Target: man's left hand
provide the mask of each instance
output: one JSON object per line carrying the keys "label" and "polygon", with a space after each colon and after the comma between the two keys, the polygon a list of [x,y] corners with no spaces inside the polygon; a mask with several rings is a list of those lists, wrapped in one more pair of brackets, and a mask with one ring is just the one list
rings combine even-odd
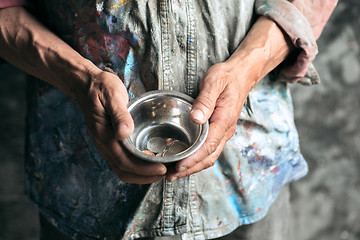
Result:
{"label": "man's left hand", "polygon": [[238,72],[231,64],[225,62],[213,65],[205,74],[200,83],[200,92],[193,105],[190,117],[193,122],[198,124],[202,124],[209,120],[209,131],[208,136],[205,142],[199,150],[191,156],[180,161],[176,165],[176,173],[168,173],[166,178],[170,181],[190,175],[210,167],[214,165],[222,151],[226,143],[235,133],[237,121],[239,117],[245,101],[252,86],[247,86]]}

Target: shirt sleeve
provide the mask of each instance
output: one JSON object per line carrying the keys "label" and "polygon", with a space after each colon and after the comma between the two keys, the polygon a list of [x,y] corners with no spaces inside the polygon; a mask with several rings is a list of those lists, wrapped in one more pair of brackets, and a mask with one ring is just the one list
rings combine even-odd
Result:
{"label": "shirt sleeve", "polygon": [[0,0],[0,9],[3,8],[9,7],[22,6],[26,5],[29,3],[25,0]]}
{"label": "shirt sleeve", "polygon": [[318,52],[316,40],[320,35],[325,25],[337,3],[337,0],[319,0],[315,1],[311,0],[256,0],[255,5],[255,10],[257,14],[266,16],[275,21],[282,30],[286,33],[293,44],[298,50],[296,55],[289,57],[292,59],[287,59],[287,66],[286,64],[280,69],[278,69],[278,80],[294,83],[299,81],[306,85],[318,84],[320,80],[315,67],[311,64]]}

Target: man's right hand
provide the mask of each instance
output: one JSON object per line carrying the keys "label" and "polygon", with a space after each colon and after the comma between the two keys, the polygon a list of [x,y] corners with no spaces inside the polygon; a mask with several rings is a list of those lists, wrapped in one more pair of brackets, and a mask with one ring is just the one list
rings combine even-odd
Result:
{"label": "man's right hand", "polygon": [[121,80],[115,75],[111,73],[99,70],[93,75],[88,88],[85,94],[78,94],[74,97],[78,102],[82,110],[85,117],[86,123],[92,135],[96,147],[105,158],[112,169],[122,181],[129,183],[145,184],[154,182],[164,178],[167,170],[163,164],[159,163],[152,163],[141,160],[129,155],[122,147],[119,141],[124,139],[131,135],[134,129],[134,124],[131,116],[127,109],[128,97],[127,91]]}
{"label": "man's right hand", "polygon": [[0,57],[27,72],[47,82],[77,100],[83,112],[88,127],[93,137],[96,147],[105,158],[112,169],[122,181],[129,183],[145,184],[154,182],[163,178],[167,170],[163,164],[146,162],[131,156],[124,151],[119,141],[129,136],[132,132],[134,127],[133,121],[127,110],[128,96],[126,89],[121,80],[114,74],[102,71],[91,62],[83,57],[66,43],[48,29],[22,7],[11,7],[0,10]]}

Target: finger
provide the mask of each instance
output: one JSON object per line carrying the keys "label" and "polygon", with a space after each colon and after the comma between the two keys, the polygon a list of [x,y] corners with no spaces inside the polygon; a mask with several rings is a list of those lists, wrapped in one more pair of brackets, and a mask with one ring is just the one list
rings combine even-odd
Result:
{"label": "finger", "polygon": [[188,176],[201,171],[210,167],[214,165],[219,157],[228,139],[224,138],[218,147],[215,152],[210,155],[209,155],[200,161],[190,168],[180,172],[175,172],[167,173],[166,178],[170,182],[175,180],[181,178]]}
{"label": "finger", "polygon": [[216,105],[216,102],[223,89],[222,90],[221,80],[216,78],[216,76],[212,76],[206,75],[202,81],[200,92],[198,96],[194,102],[192,109],[190,113],[190,118],[194,123],[201,124],[205,123],[209,119],[213,112]]}
{"label": "finger", "polygon": [[115,139],[111,139],[111,140],[99,142],[97,143],[97,147],[105,157],[110,166],[114,172],[123,171],[139,175],[146,176],[156,176],[165,175],[167,170],[165,165],[161,163],[154,163],[142,160],[134,157],[126,153],[123,149],[120,143]]}
{"label": "finger", "polygon": [[114,130],[115,137],[117,140],[121,140],[125,139],[131,135],[134,130],[134,123],[132,118],[130,114],[127,109],[126,105],[121,105],[117,106],[112,106],[111,109],[111,113],[110,113],[112,125]]}
{"label": "finger", "polygon": [[228,131],[231,129],[231,132],[234,132],[236,124],[237,118],[237,114],[234,114],[234,109],[227,103],[223,104],[220,98],[219,106],[215,110],[210,120],[209,128],[209,132],[207,138],[205,142],[199,150],[191,156],[183,160],[178,163],[176,168],[178,171],[182,171],[186,169],[190,168],[199,162],[203,159],[215,152],[218,147]]}
{"label": "finger", "polygon": [[204,159],[208,156],[211,155],[217,150],[221,143],[223,138],[224,138],[226,132],[226,128],[222,123],[220,124],[217,122],[210,122],[208,136],[206,140],[199,150],[189,157],[182,160],[177,163],[176,170],[179,172],[186,171],[186,170],[191,168],[198,163]]}
{"label": "finger", "polygon": [[147,176],[139,175],[131,173],[119,171],[117,172],[115,172],[121,181],[128,183],[135,184],[148,184],[156,182],[164,178],[165,177],[164,175],[154,176]]}

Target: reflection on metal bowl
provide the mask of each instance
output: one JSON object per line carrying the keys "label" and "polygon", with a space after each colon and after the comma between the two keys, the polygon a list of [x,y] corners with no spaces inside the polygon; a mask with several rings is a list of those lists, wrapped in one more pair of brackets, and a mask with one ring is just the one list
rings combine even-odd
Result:
{"label": "reflection on metal bowl", "polygon": [[146,93],[130,102],[128,109],[134,121],[135,127],[133,134],[122,142],[126,149],[130,151],[133,155],[144,160],[167,163],[177,161],[185,158],[189,156],[199,149],[204,142],[207,136],[209,126],[207,122],[201,125],[191,122],[189,116],[192,106],[193,100],[190,96],[174,91],[157,90]]}

